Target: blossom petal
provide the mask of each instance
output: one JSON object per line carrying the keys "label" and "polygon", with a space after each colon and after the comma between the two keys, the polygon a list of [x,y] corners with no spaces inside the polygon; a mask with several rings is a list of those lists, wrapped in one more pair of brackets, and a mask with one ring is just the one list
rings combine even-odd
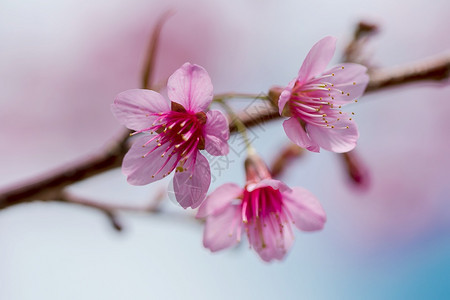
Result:
{"label": "blossom petal", "polygon": [[342,153],[347,152],[355,148],[359,135],[358,129],[356,123],[353,121],[348,120],[347,114],[343,113],[342,116],[342,120],[338,121],[333,124],[334,128],[329,127],[325,127],[315,126],[311,124],[307,124],[306,128],[311,139],[316,143],[322,148],[326,150],[338,153]]}
{"label": "blossom petal", "polygon": [[297,80],[297,78],[291,80],[288,85],[281,93],[278,101],[279,113],[281,116],[284,108],[289,99],[291,98],[292,90],[294,87]]}
{"label": "blossom petal", "polygon": [[203,238],[203,243],[204,247],[209,249],[213,252],[221,250],[232,246],[236,244],[240,241],[242,224],[240,210],[238,205],[233,205],[229,202],[220,214],[210,215],[206,220]]}
{"label": "blossom petal", "polygon": [[291,141],[301,147],[313,152],[319,152],[320,150],[319,146],[316,141],[312,139],[308,136],[303,128],[300,123],[299,120],[294,117],[292,117],[282,123],[286,134]]}
{"label": "blossom petal", "polygon": [[291,190],[286,184],[281,181],[274,179],[264,179],[254,184],[248,184],[247,187],[247,191],[251,192],[258,188],[269,187],[273,188],[275,190],[280,190],[280,192],[289,191]]}
{"label": "blossom petal", "polygon": [[211,176],[209,163],[205,157],[197,151],[196,157],[192,156],[186,161],[185,166],[193,166],[193,169],[176,173],[173,180],[173,184],[176,200],[184,208],[189,208],[187,207],[196,208],[201,204],[205,198],[211,181]]}
{"label": "blossom petal", "polygon": [[298,76],[298,80],[300,84],[304,83],[323,72],[328,64],[331,60],[334,54],[336,45],[336,37],[327,36],[316,43],[311,49],[305,59],[299,71]]}
{"label": "blossom petal", "polygon": [[322,229],[326,221],[326,214],[317,198],[312,193],[305,189],[300,187],[293,187],[292,192],[287,192],[283,193],[284,204],[292,217],[292,220],[297,228],[304,231],[313,231]]}
{"label": "blossom petal", "polygon": [[212,155],[217,156],[223,155],[227,155],[229,151],[229,147],[227,142],[229,138],[229,127],[227,118],[223,114],[222,112],[215,110],[211,110],[207,112],[207,119],[206,123],[204,127],[205,139],[205,150]]}
{"label": "blossom petal", "polygon": [[132,89],[123,92],[117,95],[111,107],[112,112],[117,119],[123,124],[130,129],[138,131],[150,127],[154,121],[156,117],[150,114],[165,112],[170,110],[168,102],[158,93],[154,91],[142,89]]}
{"label": "blossom petal", "polygon": [[[169,174],[174,169],[176,161],[176,156],[167,157],[169,156],[161,157],[165,150],[163,146],[158,148],[156,139],[145,145],[153,136],[144,134],[137,139],[125,156],[122,165],[122,171],[127,177],[128,182],[133,185],[144,185],[161,179]],[[155,149],[152,153],[146,154],[153,149]]]}
{"label": "blossom petal", "polygon": [[342,92],[335,92],[331,94],[334,98],[333,103],[340,104],[344,104],[352,101],[362,96],[366,88],[369,81],[369,77],[366,73],[368,69],[366,67],[358,64],[349,63],[345,63],[337,66],[327,71],[326,73],[331,74],[336,74],[333,76],[328,78],[327,81],[334,85],[334,88],[338,89]]}
{"label": "blossom petal", "polygon": [[292,232],[290,226],[285,226],[280,229],[280,223],[276,216],[272,215],[265,218],[262,225],[260,220],[257,220],[247,225],[247,232],[250,245],[264,261],[269,262],[273,260],[282,260],[293,244],[294,237]]}
{"label": "blossom petal", "polygon": [[239,196],[243,194],[243,189],[236,184],[232,183],[227,183],[220,186],[213,191],[205,200],[199,208],[196,217],[199,218],[204,218],[212,214],[216,215],[221,213],[223,209],[229,205],[233,200],[238,198]]}
{"label": "blossom petal", "polygon": [[213,98],[213,87],[209,76],[206,70],[200,66],[195,64],[185,63],[182,67],[177,70],[169,77],[167,85],[168,91],[168,96],[171,101],[181,104],[187,111],[196,113],[202,111],[206,111]]}

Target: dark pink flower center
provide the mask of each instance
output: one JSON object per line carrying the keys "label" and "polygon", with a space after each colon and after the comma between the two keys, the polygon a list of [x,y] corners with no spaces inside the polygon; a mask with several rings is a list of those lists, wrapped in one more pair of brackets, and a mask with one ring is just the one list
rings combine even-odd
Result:
{"label": "dark pink flower center", "polygon": [[334,128],[343,129],[348,128],[348,126],[343,127],[336,124],[338,122],[343,118],[346,118],[346,115],[342,113],[340,104],[336,104],[335,99],[339,96],[345,95],[350,96],[350,94],[341,90],[332,83],[329,82],[328,78],[336,76],[333,72],[329,74],[324,74],[305,83],[296,82],[292,90],[291,96],[288,102],[288,107],[291,115],[304,122],[317,126],[325,127],[330,129]]}
{"label": "dark pink flower center", "polygon": [[[269,245],[272,247],[278,247],[284,251],[284,239],[280,237],[283,235],[284,230],[290,230],[288,213],[284,207],[283,202],[283,198],[281,192],[270,187],[261,187],[250,192],[245,189],[241,206],[242,219],[246,226],[246,231],[251,244],[258,249],[264,249]],[[274,240],[278,241],[277,245],[274,244]]]}
{"label": "dark pink flower center", "polygon": [[[160,157],[166,157],[166,162],[160,169],[164,168],[172,156],[175,156],[176,160],[171,160],[173,164],[170,169],[173,170],[176,166],[178,171],[183,171],[192,167],[195,162],[196,151],[205,149],[205,142],[203,134],[203,127],[206,122],[206,115],[204,112],[194,113],[185,111],[181,105],[177,105],[175,110],[157,114],[153,114],[156,118],[151,127],[138,132],[149,132],[154,136],[143,146],[145,146],[156,139],[156,146],[144,155],[144,157],[148,155],[161,146],[164,150]],[[194,158],[190,166],[185,165],[186,160],[193,154]],[[154,177],[159,171],[153,175]],[[174,104],[171,108],[174,109]]]}
{"label": "dark pink flower center", "polygon": [[242,218],[245,223],[250,222],[254,220],[259,218],[263,219],[271,215],[279,215],[283,213],[283,203],[282,196],[279,190],[276,190],[271,187],[263,187],[250,191],[244,190],[243,198],[241,206],[242,210]]}

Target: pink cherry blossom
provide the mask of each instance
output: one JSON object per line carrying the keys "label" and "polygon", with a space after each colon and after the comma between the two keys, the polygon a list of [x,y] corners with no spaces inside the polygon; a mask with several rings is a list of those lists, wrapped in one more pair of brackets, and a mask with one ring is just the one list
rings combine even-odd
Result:
{"label": "pink cherry blossom", "polygon": [[171,75],[167,83],[169,103],[158,93],[152,90],[138,89],[128,90],[119,94],[112,105],[112,111],[116,118],[127,127],[140,134],[124,158],[122,170],[130,184],[137,185],[144,185],[161,179],[169,175],[175,168],[176,172],[173,181],[175,196],[182,207],[198,207],[205,197],[211,181],[210,167],[208,161],[199,151],[204,149],[212,155],[218,156],[227,154],[229,150],[227,142],[229,135],[228,122],[226,118],[220,111],[208,110],[213,97],[213,87],[208,73],[201,66],[186,63]]}
{"label": "pink cherry blossom", "polygon": [[278,90],[279,98],[278,104],[280,114],[291,117],[282,124],[287,135],[295,144],[314,152],[319,152],[320,148],[339,153],[350,151],[355,147],[359,135],[357,127],[351,116],[340,110],[343,105],[356,101],[363,93],[369,80],[365,67],[361,65],[352,63],[344,63],[325,71],[326,67],[332,58],[335,51],[336,37],[325,37],[314,45],[305,59],[296,78],[290,82],[286,88]]}
{"label": "pink cherry blossom", "polygon": [[305,231],[313,231],[322,229],[326,220],[326,214],[315,196],[305,189],[300,187],[290,188],[281,181],[272,179],[263,162],[256,156],[251,156],[246,160],[247,183],[243,189],[234,183],[228,183],[219,187],[209,195],[200,207],[196,218],[206,218],[203,241],[204,246],[214,252],[233,246],[240,242],[242,232],[245,231],[250,245],[264,261],[282,260],[293,243],[294,237],[291,227],[291,222],[299,229]]}

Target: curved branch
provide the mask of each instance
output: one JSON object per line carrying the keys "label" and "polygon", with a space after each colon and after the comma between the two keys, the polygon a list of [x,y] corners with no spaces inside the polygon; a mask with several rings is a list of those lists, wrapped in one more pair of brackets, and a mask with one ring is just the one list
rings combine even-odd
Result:
{"label": "curved branch", "polygon": [[[61,194],[66,186],[120,166],[123,158],[128,149],[127,142],[129,131],[121,134],[120,138],[98,153],[63,167],[47,175],[41,176],[33,180],[18,184],[14,186],[0,190],[0,209],[21,203],[37,200],[49,201],[62,198]],[[449,78],[450,72],[450,53],[442,55],[394,68],[384,68],[371,71],[367,93],[380,91],[386,88],[399,87],[406,84],[422,81],[437,81]],[[249,110],[238,115],[241,121],[248,128],[280,117],[277,109],[270,105],[262,106],[256,111]],[[230,132],[237,132],[237,127],[230,121]],[[153,71],[153,63],[147,65],[150,75]],[[149,55],[154,56],[156,51],[150,50]],[[162,30],[157,25],[156,30]],[[164,20],[168,17],[164,15]]]}

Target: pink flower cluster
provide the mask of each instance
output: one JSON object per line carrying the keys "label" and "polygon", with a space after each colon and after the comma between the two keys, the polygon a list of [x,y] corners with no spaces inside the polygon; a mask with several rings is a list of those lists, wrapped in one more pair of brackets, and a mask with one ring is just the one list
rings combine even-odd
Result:
{"label": "pink flower cluster", "polygon": [[[139,89],[125,91],[117,96],[112,106],[112,110],[117,119],[130,129],[140,134],[124,158],[122,169],[130,184],[143,185],[162,179],[175,170],[173,185],[176,199],[183,208],[199,208],[197,217],[206,219],[203,242],[205,247],[214,252],[230,247],[239,242],[244,231],[251,246],[264,261],[283,260],[294,239],[291,224],[304,231],[313,231],[322,229],[326,220],[326,215],[318,200],[308,191],[299,187],[290,188],[281,181],[273,179],[262,160],[253,153],[246,160],[247,181],[244,189],[232,183],[222,185],[209,195],[204,202],[211,180],[210,165],[199,150],[205,150],[215,156],[226,155],[228,151],[229,128],[227,119],[220,111],[208,110],[213,97],[213,87],[206,71],[198,65],[186,63],[169,78],[167,86],[170,103],[155,91]],[[279,114],[290,118],[282,124],[287,135],[296,145],[318,153],[321,148],[335,152],[347,152],[355,147],[359,134],[356,124],[347,113],[341,111],[342,106],[354,101],[363,94],[368,82],[368,76],[365,67],[357,64],[345,63],[324,71],[335,51],[336,38],[326,37],[313,46],[302,65],[297,77],[284,88],[271,88],[270,95],[278,97]]]}

